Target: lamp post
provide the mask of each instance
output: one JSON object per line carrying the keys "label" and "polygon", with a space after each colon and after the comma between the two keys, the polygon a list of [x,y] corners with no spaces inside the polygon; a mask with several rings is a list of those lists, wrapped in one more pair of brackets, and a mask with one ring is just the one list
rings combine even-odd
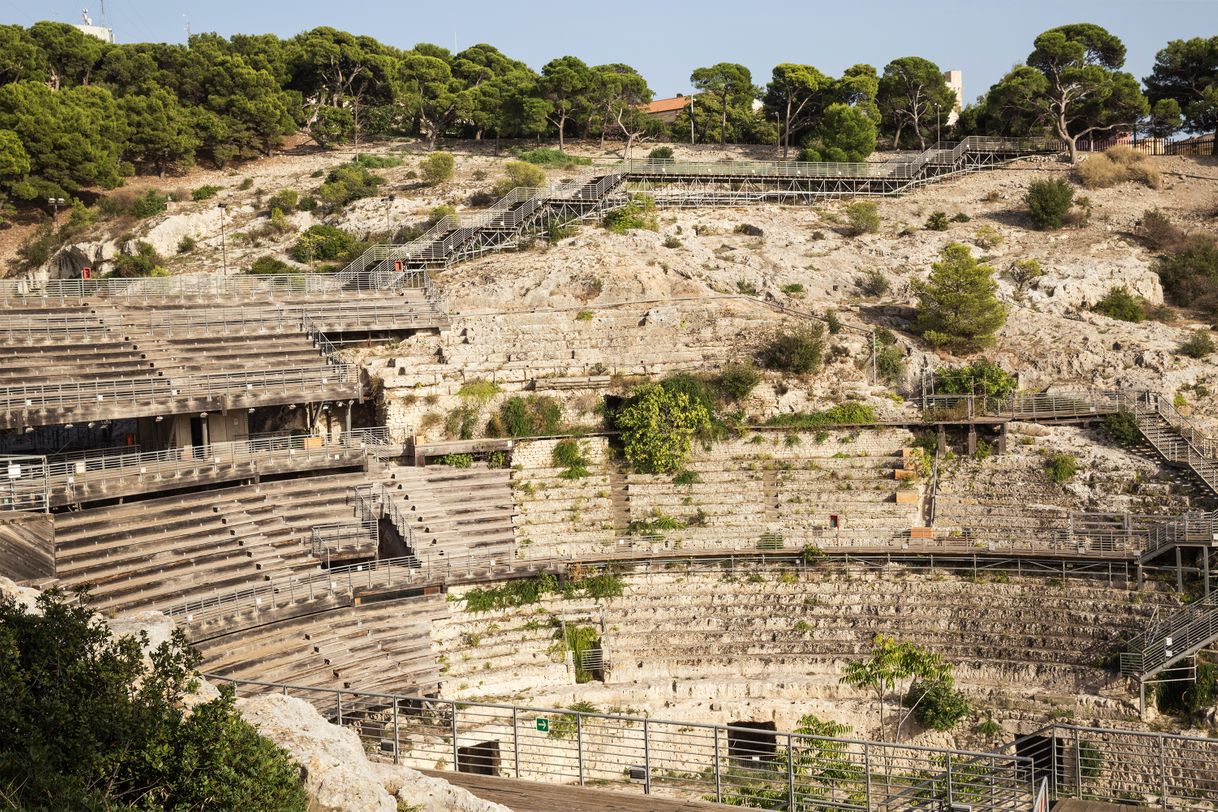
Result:
{"label": "lamp post", "polygon": [[225,202],[221,202],[216,205],[220,212],[221,238],[223,275],[227,276],[227,259],[226,250],[225,227],[225,216],[227,205]]}
{"label": "lamp post", "polygon": [[941,143],[940,111],[941,107],[937,101],[935,104],[936,114],[936,147],[938,148]]}
{"label": "lamp post", "polygon": [[53,222],[57,221],[58,210],[59,206],[65,205],[67,201],[61,197],[48,197],[47,202],[53,207]]}

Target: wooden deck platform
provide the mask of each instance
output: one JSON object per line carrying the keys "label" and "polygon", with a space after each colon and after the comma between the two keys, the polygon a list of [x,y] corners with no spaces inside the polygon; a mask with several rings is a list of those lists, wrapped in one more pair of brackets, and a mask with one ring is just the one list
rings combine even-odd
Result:
{"label": "wooden deck platform", "polygon": [[1053,807],[1054,812],[1134,812],[1138,810],[1148,810],[1150,807],[1121,804],[1107,803],[1098,801],[1071,799],[1065,799],[1057,802]]}
{"label": "wooden deck platform", "polygon": [[642,794],[641,789],[616,791],[502,778],[445,771],[423,770],[427,774],[464,788],[480,798],[505,805],[515,812],[553,812],[558,809],[567,812],[716,812],[737,808],[710,802],[664,798]]}

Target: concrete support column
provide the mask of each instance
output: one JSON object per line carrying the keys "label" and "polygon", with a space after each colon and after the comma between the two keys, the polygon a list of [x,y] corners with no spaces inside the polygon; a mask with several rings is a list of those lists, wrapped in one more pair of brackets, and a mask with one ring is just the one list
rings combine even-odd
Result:
{"label": "concrete support column", "polygon": [[975,425],[970,424],[967,439],[967,453],[971,456],[977,451],[977,433]]}

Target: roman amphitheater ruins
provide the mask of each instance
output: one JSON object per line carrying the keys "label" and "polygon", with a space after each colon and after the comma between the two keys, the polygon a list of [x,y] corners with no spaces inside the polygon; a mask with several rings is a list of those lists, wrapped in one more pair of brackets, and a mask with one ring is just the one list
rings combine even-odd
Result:
{"label": "roman amphitheater ruins", "polygon": [[[211,684],[305,699],[328,721],[358,736],[368,761],[411,766],[502,800],[488,785],[535,786],[605,790],[636,809],[1028,809],[1088,801],[1203,810],[1218,808],[1216,712],[1187,726],[1158,706],[1206,673],[1218,627],[1218,595],[1210,591],[1218,476],[1213,362],[1172,356],[1186,326],[1114,321],[1087,309],[1112,284],[1161,302],[1159,283],[1129,231],[1147,208],[1199,213],[1218,179],[1214,162],[1154,157],[1169,182],[1159,189],[1119,185],[1090,195],[1101,216],[1061,237],[1025,229],[1016,210],[1029,180],[1070,172],[1056,140],[973,137],[882,162],[844,164],[750,160],[747,151],[678,149],[674,159],[589,159],[483,208],[442,215],[413,240],[374,246],[334,273],[221,274],[253,250],[232,236],[256,228],[265,207],[235,186],[226,210],[184,201],[140,227],[152,245],[199,239],[214,269],[149,278],[80,278],[114,251],[104,240],[70,247],[43,276],[0,280],[0,544],[4,575],[27,587],[89,587],[90,601],[109,618],[156,610],[187,632]],[[949,243],[973,243],[996,268],[1035,256],[1046,271],[1031,282],[1003,276],[997,293],[1012,313],[991,356],[1019,376],[1015,393],[942,392],[940,369],[967,362],[930,350],[908,330],[916,281]],[[649,382],[704,383],[759,356],[775,335],[811,329],[825,340],[823,369],[811,375],[760,370],[673,472],[649,473],[624,459],[622,429],[603,419]],[[845,678],[887,639],[912,642],[950,664],[954,692],[968,709],[944,730],[918,720],[900,680],[879,689]],[[361,200],[340,215],[348,228],[421,221],[432,207],[467,194],[503,163],[488,145],[456,149],[457,176],[441,190],[411,186],[402,169],[384,173],[394,196]],[[253,169],[260,192],[304,185],[349,154],[261,160]],[[593,225],[645,196],[655,204],[656,230],[607,231]],[[878,201],[883,233],[845,236],[844,206],[856,198]],[[901,233],[934,211],[966,212],[938,230]],[[1068,475],[1045,473],[1067,458]]]}

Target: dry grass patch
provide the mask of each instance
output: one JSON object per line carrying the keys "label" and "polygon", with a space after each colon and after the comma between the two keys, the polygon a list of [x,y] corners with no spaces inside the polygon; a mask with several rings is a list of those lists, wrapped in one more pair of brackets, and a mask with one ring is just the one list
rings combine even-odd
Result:
{"label": "dry grass patch", "polygon": [[1078,167],[1077,171],[1080,183],[1085,187],[1092,189],[1105,188],[1129,181],[1142,183],[1151,188],[1158,188],[1162,185],[1159,170],[1144,155],[1127,146],[1115,146],[1098,155],[1092,155]]}

